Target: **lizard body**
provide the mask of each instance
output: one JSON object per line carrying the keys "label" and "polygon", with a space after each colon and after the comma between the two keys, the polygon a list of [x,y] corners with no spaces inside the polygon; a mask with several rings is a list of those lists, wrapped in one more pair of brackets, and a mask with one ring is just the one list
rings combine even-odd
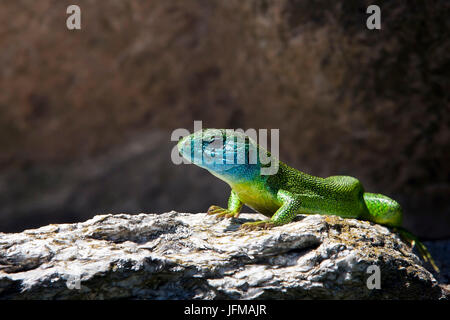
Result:
{"label": "lizard body", "polygon": [[[260,160],[259,151],[270,157],[270,153],[258,145],[250,138],[239,132],[221,129],[204,129],[181,139],[178,143],[178,150],[184,158],[205,169],[232,187],[227,209],[212,205],[208,210],[208,214],[214,214],[220,217],[237,218],[244,204],[268,217],[267,220],[245,223],[241,227],[249,229],[268,228],[285,224],[291,222],[297,214],[311,214],[336,215],[345,218],[352,218],[369,221],[395,228],[412,244],[416,243],[420,252],[426,261],[430,261],[434,268],[437,269],[430,255],[424,245],[412,234],[401,228],[402,218],[402,210],[400,205],[394,200],[384,195],[365,192],[363,187],[358,179],[348,176],[333,176],[326,178],[312,176],[291,167],[272,157],[272,161],[278,161],[278,171],[271,175],[262,175],[261,170],[265,165]],[[256,161],[250,161],[249,152],[257,152]]]}

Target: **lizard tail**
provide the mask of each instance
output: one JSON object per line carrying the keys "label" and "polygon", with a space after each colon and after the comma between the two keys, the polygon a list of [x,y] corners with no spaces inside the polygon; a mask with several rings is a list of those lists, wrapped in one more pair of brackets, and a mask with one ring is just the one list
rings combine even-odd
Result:
{"label": "lizard tail", "polygon": [[364,200],[369,212],[369,220],[387,226],[393,227],[396,232],[398,232],[402,239],[410,244],[412,249],[416,245],[417,248],[424,261],[430,263],[435,271],[439,273],[439,269],[436,265],[434,260],[425,245],[414,235],[412,233],[401,227],[402,221],[402,209],[398,202],[386,196],[380,194],[364,193]]}
{"label": "lizard tail", "polygon": [[424,261],[430,263],[435,271],[439,273],[440,271],[431,255],[425,245],[414,235],[412,233],[401,227],[395,227],[394,229],[399,233],[402,239],[406,241],[410,244],[412,248],[413,248],[415,244]]}

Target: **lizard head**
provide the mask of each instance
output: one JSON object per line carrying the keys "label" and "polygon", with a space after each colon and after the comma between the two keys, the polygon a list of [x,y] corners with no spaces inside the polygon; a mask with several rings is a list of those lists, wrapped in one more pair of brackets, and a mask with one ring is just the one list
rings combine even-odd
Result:
{"label": "lizard head", "polygon": [[248,179],[260,174],[260,163],[258,159],[258,146],[255,141],[246,135],[237,131],[230,129],[204,129],[196,132],[183,138],[179,141],[177,146],[180,153],[185,159],[192,163],[209,171],[216,176],[230,184]]}

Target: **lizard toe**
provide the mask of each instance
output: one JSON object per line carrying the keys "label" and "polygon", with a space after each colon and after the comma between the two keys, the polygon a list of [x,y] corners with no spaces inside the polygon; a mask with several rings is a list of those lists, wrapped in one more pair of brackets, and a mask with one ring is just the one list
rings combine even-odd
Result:
{"label": "lizard toe", "polygon": [[239,215],[239,213],[235,213],[231,212],[227,214],[224,216],[227,218],[237,218]]}
{"label": "lizard toe", "polygon": [[208,215],[217,214],[215,213],[222,211],[220,210],[224,210],[224,209],[218,206],[214,205],[213,205],[209,207],[207,213]]}

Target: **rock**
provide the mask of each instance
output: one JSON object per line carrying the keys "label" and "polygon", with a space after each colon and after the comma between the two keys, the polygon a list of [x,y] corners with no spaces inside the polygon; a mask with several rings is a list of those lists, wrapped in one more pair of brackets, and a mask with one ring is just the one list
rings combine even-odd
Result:
{"label": "rock", "polygon": [[[385,227],[368,222],[321,215],[299,216],[295,222],[268,230],[244,231],[238,229],[243,222],[264,218],[257,214],[243,214],[236,220],[218,220],[214,217],[203,214],[178,213],[174,211],[163,214],[130,214],[99,215],[83,223],[51,225],[18,233],[0,233],[0,299],[110,299],[117,298],[140,299],[431,299],[448,298],[431,273],[423,267],[421,261],[398,236]],[[367,283],[373,283],[374,274],[367,271],[372,265],[379,266],[380,289],[369,289]]]}

